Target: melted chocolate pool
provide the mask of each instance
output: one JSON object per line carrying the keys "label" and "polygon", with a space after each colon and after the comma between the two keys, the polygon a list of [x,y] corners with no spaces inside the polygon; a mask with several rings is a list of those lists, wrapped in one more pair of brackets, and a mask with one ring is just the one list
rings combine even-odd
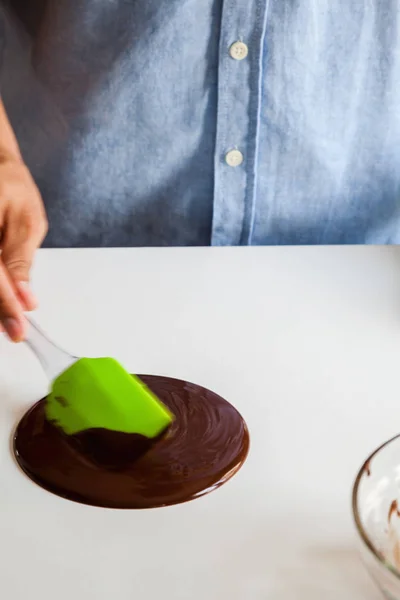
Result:
{"label": "melted chocolate pool", "polygon": [[131,436],[121,433],[107,437],[107,430],[92,430],[78,436],[66,436],[44,418],[44,399],[31,408],[18,425],[14,439],[15,456],[20,466],[30,478],[44,488],[62,497],[82,503],[111,508],[152,508],[185,502],[205,494],[221,486],[235,474],[245,461],[249,446],[249,435],[242,417],[228,402],[211,391],[193,384],[174,379],[154,376],[140,376],[150,388],[171,410],[176,418],[168,432],[147,449],[143,447],[139,436]]}

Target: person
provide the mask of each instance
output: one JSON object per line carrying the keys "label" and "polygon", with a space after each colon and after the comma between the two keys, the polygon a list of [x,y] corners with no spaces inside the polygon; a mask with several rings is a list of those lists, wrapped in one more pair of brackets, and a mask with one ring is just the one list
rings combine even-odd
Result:
{"label": "person", "polygon": [[0,87],[3,104],[0,113],[0,208],[2,251],[0,269],[0,318],[12,340],[23,338],[23,310],[34,308],[35,300],[28,284],[33,256],[43,240],[46,247],[313,244],[398,244],[400,239],[400,0],[327,1],[234,0],[0,0],[1,63]]}

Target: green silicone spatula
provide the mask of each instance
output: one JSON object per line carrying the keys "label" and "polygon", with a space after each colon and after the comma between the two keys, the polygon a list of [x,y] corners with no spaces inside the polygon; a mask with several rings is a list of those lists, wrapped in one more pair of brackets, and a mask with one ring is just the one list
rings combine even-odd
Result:
{"label": "green silicone spatula", "polygon": [[51,342],[32,320],[28,319],[26,342],[39,359],[46,374],[52,382],[52,389],[46,400],[45,412],[47,419],[57,425],[69,436],[86,430],[103,428],[113,431],[138,434],[151,439],[158,437],[173,422],[173,416],[163,403],[151,392],[139,378],[130,375],[114,358],[78,358],[68,354]]}

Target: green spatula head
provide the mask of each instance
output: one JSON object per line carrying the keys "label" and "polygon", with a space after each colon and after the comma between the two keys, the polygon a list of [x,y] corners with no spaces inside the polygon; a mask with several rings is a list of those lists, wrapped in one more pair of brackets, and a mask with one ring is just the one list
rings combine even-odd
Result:
{"label": "green spatula head", "polygon": [[152,439],[160,435],[173,422],[173,415],[167,408],[147,387],[139,378],[132,376],[113,358],[80,358],[53,382],[52,390],[47,399],[45,410],[47,419],[62,429],[66,434],[71,435],[90,429],[102,428],[119,432],[139,434]]}

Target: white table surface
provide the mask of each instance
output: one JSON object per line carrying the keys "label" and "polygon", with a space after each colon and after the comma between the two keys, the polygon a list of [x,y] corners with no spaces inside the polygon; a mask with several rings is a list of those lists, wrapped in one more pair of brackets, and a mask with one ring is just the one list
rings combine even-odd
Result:
{"label": "white table surface", "polygon": [[1,338],[0,342],[0,597],[6,600],[134,600],[262,600],[356,600],[381,598],[358,559],[350,507],[351,485],[357,469],[369,451],[400,430],[399,362],[400,358],[400,248],[302,248],[85,250],[39,252],[33,284],[42,302],[36,320],[62,345],[78,355],[114,355],[134,372],[161,374],[187,379],[213,389],[234,404],[247,420],[251,435],[251,453],[241,472],[219,491],[185,505],[148,511],[113,511],[79,505],[51,495],[29,481],[16,467],[9,449],[10,434],[19,417],[47,388],[39,365],[25,346],[13,346]]}

